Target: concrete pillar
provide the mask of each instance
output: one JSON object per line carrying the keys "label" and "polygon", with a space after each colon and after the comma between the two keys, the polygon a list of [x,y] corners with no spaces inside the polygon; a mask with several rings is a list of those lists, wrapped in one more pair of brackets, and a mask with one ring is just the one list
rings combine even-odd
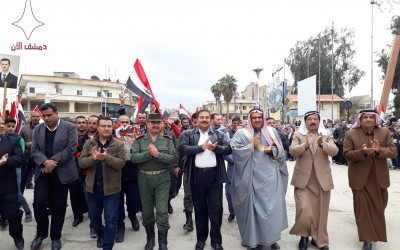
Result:
{"label": "concrete pillar", "polygon": [[70,101],[69,104],[69,113],[75,113],[75,102]]}
{"label": "concrete pillar", "polygon": [[88,104],[88,108],[87,109],[89,110],[87,110],[89,114],[91,111],[90,107],[91,105],[89,102]]}
{"label": "concrete pillar", "polygon": [[27,111],[32,111],[30,104],[30,100],[28,98],[27,103],[27,108],[26,106]]}

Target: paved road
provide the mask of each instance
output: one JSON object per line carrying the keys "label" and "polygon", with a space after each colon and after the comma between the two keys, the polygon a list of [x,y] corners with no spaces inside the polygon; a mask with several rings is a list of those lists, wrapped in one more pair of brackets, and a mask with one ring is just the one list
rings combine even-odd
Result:
{"label": "paved road", "polygon": [[[353,213],[352,204],[352,195],[348,186],[347,173],[347,167],[334,164],[332,165],[335,188],[332,192],[328,228],[330,239],[330,249],[347,250],[357,250],[361,249],[362,244],[358,242],[357,230]],[[400,171],[392,170],[390,172],[392,185],[389,189],[389,204],[386,210],[386,218],[388,237],[388,243],[383,243],[380,242],[373,245],[373,250],[394,249],[400,249]],[[182,229],[185,219],[183,208],[183,189],[172,202],[174,208],[174,212],[170,217],[171,228],[168,235],[169,247],[170,250],[188,250],[193,249],[196,242],[196,238],[195,231],[190,233],[184,232]],[[96,244],[96,240],[90,239],[88,226],[89,221],[86,216],[83,223],[76,227],[72,227],[73,216],[70,207],[68,207],[64,227],[62,241],[63,245],[63,249],[75,250],[80,249],[97,249]],[[228,214],[226,201],[224,198],[224,216],[222,228],[224,250],[246,250],[240,244],[240,237],[236,221],[229,223],[227,219]],[[114,249],[119,250],[125,249],[128,250],[144,249],[146,235],[142,226],[139,232],[135,232],[130,228],[127,229],[125,236],[125,242],[116,244]],[[279,242],[281,249],[296,250],[298,242],[298,236],[288,235],[289,228],[282,232],[282,238]],[[286,197],[289,223],[289,227],[293,225],[294,221],[295,207],[293,193],[293,188],[289,187],[288,192]],[[34,221],[30,223],[24,223],[24,227],[25,249],[29,249],[35,233],[36,224]],[[7,232],[1,232],[0,250],[15,249],[12,239]],[[30,205],[33,199],[33,190],[26,190],[26,197]],[[42,249],[50,249],[51,243],[48,237],[43,243]],[[288,161],[289,172],[292,173],[295,162]],[[205,250],[211,250],[210,241],[208,241]],[[310,246],[309,249],[317,249],[316,247]]]}

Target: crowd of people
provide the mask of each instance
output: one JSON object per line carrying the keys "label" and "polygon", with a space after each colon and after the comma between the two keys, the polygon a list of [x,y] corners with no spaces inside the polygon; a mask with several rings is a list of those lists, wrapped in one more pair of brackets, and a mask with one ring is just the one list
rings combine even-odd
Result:
{"label": "crowd of people", "polygon": [[[251,109],[245,122],[236,117],[227,126],[221,125],[221,115],[203,110],[171,123],[158,113],[139,113],[135,124],[126,115],[122,100],[117,121],[107,117],[92,115],[88,117],[78,116],[72,121],[60,119],[55,103],[45,103],[39,108],[45,122],[39,124],[39,112],[32,112],[29,124],[23,126],[19,134],[14,133],[16,121],[10,118],[0,118],[0,213],[2,230],[8,229],[17,249],[24,249],[22,218],[25,213],[25,223],[36,221],[36,233],[31,245],[31,250],[41,249],[43,240],[50,236],[52,249],[62,249],[61,238],[69,196],[74,219],[71,226],[76,227],[82,222],[84,213],[88,213],[90,220],[89,230],[91,238],[96,239],[98,248],[112,249],[114,244],[124,242],[126,213],[134,232],[140,229],[138,213],[142,215],[142,225],[146,233],[145,250],[152,250],[158,240],[158,250],[168,250],[169,214],[173,213],[172,200],[183,186],[185,222],[182,229],[188,232],[196,231],[196,250],[203,250],[209,237],[212,249],[223,250],[222,232],[224,184],[229,214],[228,221],[237,220],[242,245],[250,249],[263,249],[264,245],[278,250],[282,230],[289,228],[285,196],[288,188],[289,176],[286,160],[296,161],[290,184],[294,187],[296,209],[295,222],[288,233],[299,236],[298,249],[307,250],[310,244],[324,250],[329,249],[328,220],[330,193],[334,186],[331,170],[331,163],[348,166],[349,185],[353,194],[354,211],[359,237],[363,250],[371,250],[373,242],[387,241],[384,211],[388,201],[389,174],[388,161],[395,168],[400,168],[398,158],[399,144],[397,130],[400,126],[400,122],[389,120],[386,128],[374,110],[362,110],[354,122],[352,118],[334,121],[324,120],[317,111],[307,112],[302,119],[291,126],[282,126],[258,108]],[[23,195],[25,189],[34,187],[33,214]]]}

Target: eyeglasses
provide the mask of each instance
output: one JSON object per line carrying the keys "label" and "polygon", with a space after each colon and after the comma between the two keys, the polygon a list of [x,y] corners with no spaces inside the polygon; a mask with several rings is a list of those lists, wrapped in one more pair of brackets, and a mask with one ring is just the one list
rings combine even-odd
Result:
{"label": "eyeglasses", "polygon": [[114,127],[111,125],[99,125],[99,127],[103,128],[107,128],[110,129]]}

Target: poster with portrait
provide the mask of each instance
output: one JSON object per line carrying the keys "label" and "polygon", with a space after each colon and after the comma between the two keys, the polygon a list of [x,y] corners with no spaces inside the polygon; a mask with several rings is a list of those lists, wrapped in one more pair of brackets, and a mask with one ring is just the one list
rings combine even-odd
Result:
{"label": "poster with portrait", "polygon": [[0,62],[1,66],[0,85],[1,88],[4,88],[4,84],[6,81],[7,85],[7,89],[17,89],[18,81],[19,70],[20,58],[19,56],[0,53]]}

